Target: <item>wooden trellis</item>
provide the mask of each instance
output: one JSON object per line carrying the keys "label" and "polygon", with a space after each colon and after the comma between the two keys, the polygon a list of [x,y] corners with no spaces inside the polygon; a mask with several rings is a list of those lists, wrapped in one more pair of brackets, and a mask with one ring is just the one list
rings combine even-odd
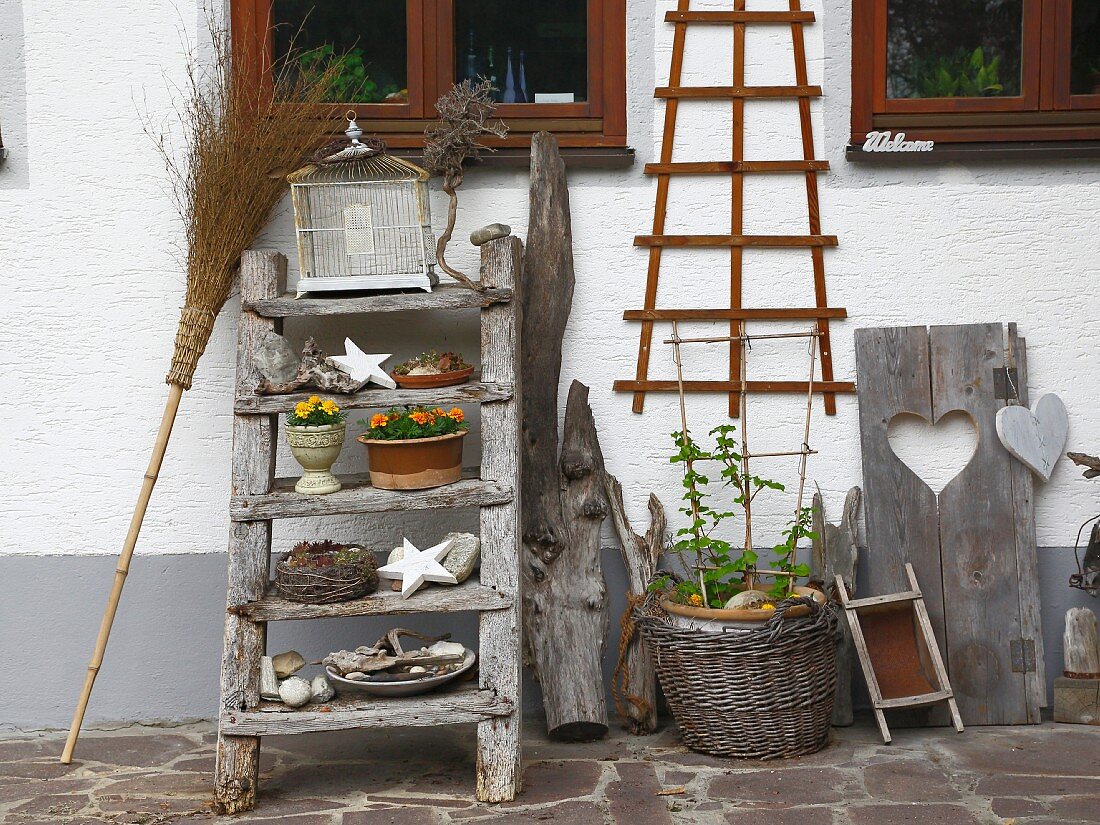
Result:
{"label": "wooden trellis", "polygon": [[[677,392],[681,385],[677,381],[651,380],[648,374],[654,323],[658,321],[729,321],[729,380],[689,380],[681,383],[686,392],[729,392],[729,415],[738,417],[741,392],[808,392],[806,381],[778,380],[742,381],[741,351],[746,321],[815,320],[820,334],[821,379],[814,384],[812,391],[823,394],[826,414],[836,414],[835,394],[854,392],[854,383],[834,380],[829,333],[829,319],[846,318],[846,309],[827,307],[823,247],[838,245],[836,236],[822,234],[817,175],[830,167],[827,161],[816,159],[809,100],[822,94],[821,87],[809,85],[803,26],[816,20],[814,13],[800,9],[800,0],[790,0],[790,11],[746,11],[746,0],[735,0],[733,11],[690,11],[690,0],[679,0],[677,9],[666,13],[665,21],[675,25],[669,85],[655,89],[655,97],[666,100],[661,161],[646,165],[645,172],[658,178],[652,235],[637,235],[634,245],[650,249],[643,309],[624,312],[624,319],[642,322],[635,380],[615,381],[615,390],[633,392],[633,411],[642,412],[646,392]],[[729,308],[660,309],[655,306],[663,250],[667,248],[730,248]],[[742,305],[743,257],[744,248],[808,248],[811,254],[814,288],[814,307],[747,308]],[[744,174],[804,174],[808,209],[808,235],[744,235]],[[731,226],[729,235],[665,235],[665,227],[671,177],[681,175],[729,175],[732,183]],[[732,157],[730,161],[672,162],[678,109],[681,100],[730,100],[732,104]],[[745,99],[790,99],[798,101],[803,159],[794,160],[745,160]],[[733,26],[733,86],[681,86],[687,27],[696,24]],[[748,86],[745,81],[745,26],[757,24],[787,24],[791,27],[796,84],[791,86]]]}

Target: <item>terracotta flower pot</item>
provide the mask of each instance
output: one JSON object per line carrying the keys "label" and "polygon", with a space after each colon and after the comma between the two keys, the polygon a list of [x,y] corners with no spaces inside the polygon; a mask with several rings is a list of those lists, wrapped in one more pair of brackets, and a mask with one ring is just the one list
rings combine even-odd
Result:
{"label": "terracotta flower pot", "polygon": [[296,492],[309,495],[321,495],[339,491],[342,483],[331,473],[331,468],[340,454],[345,438],[346,422],[341,422],[336,424],[313,426],[301,426],[287,425],[285,429],[288,443],[295,458],[305,471],[302,477],[295,485]]}
{"label": "terracotta flower pot", "polygon": [[467,382],[473,374],[474,368],[472,366],[465,369],[429,375],[402,375],[392,372],[391,376],[401,388],[438,388],[459,385]]}
{"label": "terracotta flower pot", "polygon": [[462,474],[462,450],[463,440],[466,430],[452,434],[419,439],[397,440],[375,440],[363,435],[357,439],[367,447],[371,483],[375,487],[394,490],[424,489],[446,485],[459,480]]}

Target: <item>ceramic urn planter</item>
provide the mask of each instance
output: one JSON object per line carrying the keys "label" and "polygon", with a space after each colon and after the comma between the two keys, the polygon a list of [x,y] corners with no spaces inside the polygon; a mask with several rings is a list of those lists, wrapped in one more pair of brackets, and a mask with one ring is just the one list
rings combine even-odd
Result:
{"label": "ceramic urn planter", "polygon": [[398,440],[381,440],[360,436],[358,440],[367,447],[371,483],[375,487],[394,490],[411,490],[438,487],[458,481],[462,474],[462,447],[466,430],[455,433],[425,438]]}
{"label": "ceramic urn planter", "polygon": [[309,495],[323,495],[341,490],[341,483],[330,470],[340,454],[345,438],[346,422],[340,422],[334,424],[305,426],[285,425],[286,436],[293,455],[305,472],[295,486],[296,492]]}

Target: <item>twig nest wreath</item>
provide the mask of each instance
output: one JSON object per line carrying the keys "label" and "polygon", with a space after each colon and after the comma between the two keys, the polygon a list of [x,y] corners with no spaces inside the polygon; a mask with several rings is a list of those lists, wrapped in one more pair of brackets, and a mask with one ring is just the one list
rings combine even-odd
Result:
{"label": "twig nest wreath", "polygon": [[302,541],[289,553],[282,556],[276,566],[275,588],[283,597],[299,603],[326,604],[354,599],[375,591],[378,585],[377,562],[373,552],[358,546],[350,546],[327,540],[318,542]]}
{"label": "twig nest wreath", "polygon": [[442,486],[460,480],[462,473],[462,444],[468,430],[463,409],[455,407],[448,411],[440,407],[407,406],[376,414],[368,421],[358,423],[367,430],[356,439],[367,447],[371,485],[385,489],[424,489]]}

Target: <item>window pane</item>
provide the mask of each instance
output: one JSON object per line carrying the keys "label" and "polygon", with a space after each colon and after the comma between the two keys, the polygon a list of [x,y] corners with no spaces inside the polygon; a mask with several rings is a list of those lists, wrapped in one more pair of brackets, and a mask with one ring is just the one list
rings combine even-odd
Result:
{"label": "window pane", "polygon": [[1072,41],[1071,94],[1100,94],[1100,0],[1072,0]]}
{"label": "window pane", "polygon": [[1023,0],[888,0],[887,93],[889,98],[937,98],[1019,96],[1021,92],[1021,62],[1023,27]]}
{"label": "window pane", "polygon": [[326,57],[339,56],[341,71],[330,96],[331,101],[337,103],[406,103],[408,98],[407,65],[407,32],[405,2],[401,0],[378,0],[370,3],[320,2],[316,0],[272,0],[272,17],[275,28],[274,47],[276,59],[285,57],[292,47],[295,51],[295,61],[302,71],[313,71]]}
{"label": "window pane", "polygon": [[504,103],[562,103],[586,101],[588,92],[587,63],[587,0],[561,0],[551,3],[540,0],[455,0],[456,78],[487,77],[499,88],[495,98]]}

